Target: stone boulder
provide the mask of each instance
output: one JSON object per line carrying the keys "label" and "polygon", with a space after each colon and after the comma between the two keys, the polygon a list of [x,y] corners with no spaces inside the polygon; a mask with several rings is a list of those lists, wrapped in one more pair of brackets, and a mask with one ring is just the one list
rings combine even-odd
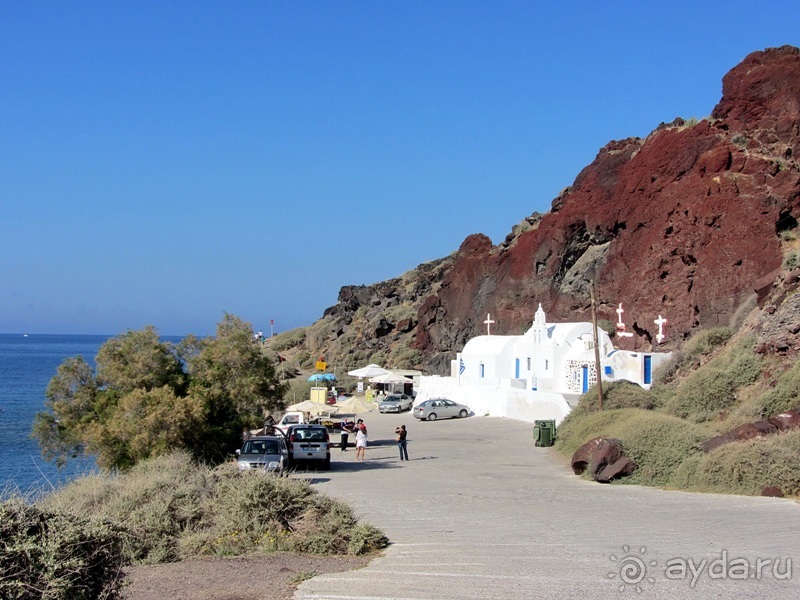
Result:
{"label": "stone boulder", "polygon": [[780,498],[785,497],[783,491],[779,488],[775,486],[765,486],[762,490],[760,495],[767,497],[778,497]]}
{"label": "stone boulder", "polygon": [[762,438],[780,432],[788,431],[794,429],[800,429],[800,408],[790,410],[768,418],[768,419],[742,425],[728,432],[709,439],[699,445],[700,451],[709,452],[721,446],[731,442]]}
{"label": "stone boulder", "polygon": [[752,439],[761,438],[777,432],[779,429],[768,421],[764,420],[756,422],[744,424],[726,433],[713,437],[699,445],[700,450],[707,453],[723,445],[737,441],[744,441]]}
{"label": "stone boulder", "polygon": [[615,438],[608,438],[601,436],[587,442],[575,451],[571,460],[571,466],[575,474],[581,474],[588,468],[593,479],[599,482],[606,483],[623,476],[630,475],[635,470],[636,465],[625,453],[621,441]]}
{"label": "stone boulder", "polygon": [[786,431],[794,429],[800,429],[800,409],[793,409],[768,418],[767,421],[776,427],[780,431]]}

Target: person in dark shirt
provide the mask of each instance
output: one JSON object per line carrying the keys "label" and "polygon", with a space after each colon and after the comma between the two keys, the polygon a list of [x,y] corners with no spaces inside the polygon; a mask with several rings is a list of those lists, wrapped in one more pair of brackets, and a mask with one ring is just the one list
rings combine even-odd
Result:
{"label": "person in dark shirt", "polygon": [[354,433],[353,423],[346,419],[342,422],[341,433],[341,451],[346,451],[347,446],[350,433]]}
{"label": "person in dark shirt", "polygon": [[408,461],[407,442],[406,440],[407,436],[407,431],[405,425],[401,425],[400,427],[396,428],[395,432],[397,435],[397,439],[400,455],[400,459]]}

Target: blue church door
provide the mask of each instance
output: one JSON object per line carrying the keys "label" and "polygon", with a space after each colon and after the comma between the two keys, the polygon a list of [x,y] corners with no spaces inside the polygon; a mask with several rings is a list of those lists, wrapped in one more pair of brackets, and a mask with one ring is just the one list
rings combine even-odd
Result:
{"label": "blue church door", "polygon": [[515,378],[518,379],[520,378],[520,362],[519,358],[516,358],[515,363]]}
{"label": "blue church door", "polygon": [[582,393],[586,393],[589,388],[589,376],[588,365],[584,365],[582,368]]}
{"label": "blue church door", "polygon": [[652,381],[652,356],[648,355],[644,355],[644,383],[649,385]]}

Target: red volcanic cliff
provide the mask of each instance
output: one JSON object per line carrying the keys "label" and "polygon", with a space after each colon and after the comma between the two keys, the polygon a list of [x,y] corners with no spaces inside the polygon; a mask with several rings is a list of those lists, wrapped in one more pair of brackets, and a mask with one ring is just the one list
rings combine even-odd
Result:
{"label": "red volcanic cliff", "polygon": [[429,358],[428,365],[440,365],[469,338],[481,332],[488,312],[496,322],[492,332],[513,335],[527,329],[540,302],[551,320],[588,320],[590,280],[595,280],[600,318],[616,321],[615,308],[622,302],[627,326],[638,334],[622,343],[623,347],[650,348],[658,329],[653,322],[661,313],[669,320],[667,348],[696,329],[727,324],[739,305],[752,294],[755,282],[779,268],[785,257],[780,233],[797,226],[800,170],[795,159],[800,151],[800,50],[788,46],[753,53],[723,78],[723,96],[709,120],[689,124],[680,119],[660,126],[649,137],[610,142],[577,177],[573,185],[553,202],[552,210],[531,229],[496,247],[482,234],[466,238],[438,290],[426,298],[418,312],[413,346]]}

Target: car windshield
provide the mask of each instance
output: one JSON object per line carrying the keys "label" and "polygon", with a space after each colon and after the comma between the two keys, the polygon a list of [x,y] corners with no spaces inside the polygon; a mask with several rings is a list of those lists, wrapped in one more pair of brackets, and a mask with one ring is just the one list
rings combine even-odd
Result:
{"label": "car windshield", "polygon": [[400,398],[396,397],[388,397],[382,402],[388,403],[399,402],[400,400]]}
{"label": "car windshield", "polygon": [[278,454],[280,451],[280,446],[278,440],[248,440],[244,445],[240,454]]}

